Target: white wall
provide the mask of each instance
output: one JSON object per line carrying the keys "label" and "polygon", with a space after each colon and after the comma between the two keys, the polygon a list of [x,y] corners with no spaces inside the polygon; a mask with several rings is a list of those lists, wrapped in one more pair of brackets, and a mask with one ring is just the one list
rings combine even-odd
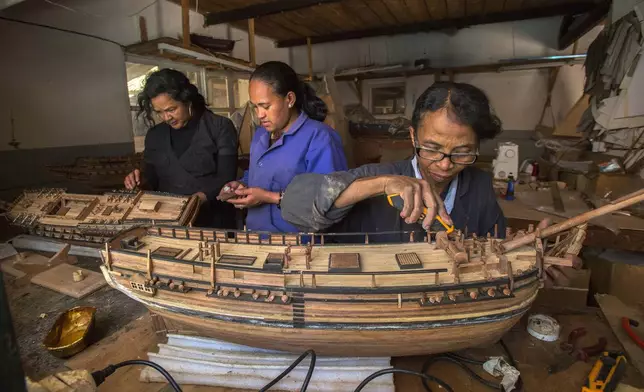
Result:
{"label": "white wall", "polygon": [[[314,71],[319,72],[335,68],[339,69],[375,65],[384,65],[401,63],[412,65],[414,60],[424,58],[430,59],[432,67],[460,66],[493,63],[500,60],[571,53],[572,47],[562,52],[554,51],[561,17],[539,19],[474,26],[460,30],[454,34],[435,32],[369,38],[314,45],[313,50]],[[293,47],[293,66],[300,72],[306,72],[308,65],[306,46]],[[596,28],[579,41],[577,53],[584,53],[601,28]]]}
{"label": "white wall", "polygon": [[26,149],[130,142],[132,138],[125,78],[124,55],[119,46],[92,38],[0,20],[0,45],[5,49],[0,62],[0,150],[10,150],[10,110],[15,120],[15,133],[21,149]]}

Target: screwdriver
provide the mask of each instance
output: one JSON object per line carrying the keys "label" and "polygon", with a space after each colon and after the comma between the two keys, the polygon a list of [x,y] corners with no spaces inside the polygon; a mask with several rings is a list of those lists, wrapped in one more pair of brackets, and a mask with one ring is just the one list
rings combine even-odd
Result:
{"label": "screwdriver", "polygon": [[[454,225],[449,225],[438,215],[436,215],[435,219],[432,223],[429,230],[434,232],[441,231],[445,231],[449,234],[454,231]],[[402,212],[404,205],[404,201],[400,195],[401,194],[391,194],[387,195],[387,199],[390,205]],[[427,214],[427,208],[424,208],[423,212],[419,218],[417,222],[421,224],[425,218]]]}

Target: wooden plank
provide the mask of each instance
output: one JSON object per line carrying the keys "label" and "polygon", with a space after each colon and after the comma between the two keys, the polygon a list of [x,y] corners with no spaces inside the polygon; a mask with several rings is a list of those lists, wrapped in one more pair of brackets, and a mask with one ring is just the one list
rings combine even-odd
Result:
{"label": "wooden plank", "polygon": [[425,0],[428,9],[432,19],[443,19],[447,17],[447,2],[444,0]]}
{"label": "wooden plank", "polygon": [[466,0],[465,7],[465,14],[469,16],[470,15],[480,15],[484,13],[485,4],[485,0]]}
{"label": "wooden plank", "polygon": [[513,11],[520,10],[522,7],[524,0],[505,0],[504,7],[504,11]]}
{"label": "wooden plank", "polygon": [[322,4],[333,3],[341,0],[277,0],[275,1],[253,4],[245,7],[230,10],[207,14],[204,21],[206,26],[242,20],[286,12]]}
{"label": "wooden plank", "polygon": [[407,24],[412,23],[417,21],[411,14],[407,4],[408,2],[404,0],[383,0],[385,5],[394,16],[397,21],[401,24]]}
{"label": "wooden plank", "polygon": [[338,4],[343,8],[345,13],[360,21],[360,23],[366,27],[375,27],[379,26],[383,23],[378,16],[371,8],[367,6],[363,0],[350,0],[352,1],[342,2]]}
{"label": "wooden plank", "polygon": [[503,11],[505,0],[485,0],[484,3],[485,4],[483,12],[487,14],[488,13],[492,13],[499,12]]}
{"label": "wooden plank", "polygon": [[[448,1],[449,13],[447,19],[433,19],[429,21],[400,25],[395,16],[386,8],[384,3],[373,0],[369,3],[384,22],[391,26],[383,26],[361,30],[349,31],[344,31],[311,37],[313,44],[387,35],[408,34],[426,31],[441,30],[451,28],[463,28],[475,25],[532,19],[584,12],[592,8],[593,4],[588,2],[568,4],[561,4],[548,7],[541,7],[536,9],[508,11],[482,15],[465,15],[464,0],[454,2]],[[306,37],[294,38],[296,39],[281,40],[277,41],[277,47],[286,47],[306,45]]]}
{"label": "wooden plank", "polygon": [[416,22],[420,22],[428,20],[432,18],[432,17],[429,11],[429,8],[425,0],[404,0],[407,9],[408,9],[412,19]]}
{"label": "wooden plank", "polygon": [[140,40],[142,42],[147,42],[148,40],[148,34],[146,20],[144,16],[140,16],[139,19]]}
{"label": "wooden plank", "polygon": [[186,48],[190,48],[190,32],[189,11],[190,5],[188,0],[181,0],[182,16],[182,32],[183,46]]}
{"label": "wooden plank", "polygon": [[628,360],[639,370],[639,372],[644,374],[644,350],[635,343],[626,333],[623,329],[621,321],[623,316],[638,321],[640,325],[644,325],[644,316],[639,310],[625,305],[616,297],[610,295],[596,294],[595,297],[601,309],[604,316],[627,353]]}
{"label": "wooden plank", "polygon": [[386,6],[382,0],[364,0],[370,8],[379,18],[383,24],[388,25],[396,25],[400,23]]}
{"label": "wooden plank", "polygon": [[460,18],[466,16],[465,10],[466,6],[465,7],[466,0],[449,0],[447,2],[448,18]]}
{"label": "wooden plank", "polygon": [[[107,284],[102,274],[89,270],[72,266],[68,264],[61,264],[34,276],[31,280],[32,283],[42,286],[75,298],[81,298],[99,289]],[[81,270],[86,278],[79,282],[74,282],[72,276],[74,271]]]}
{"label": "wooden plank", "polygon": [[256,19],[252,18],[248,20],[248,29],[249,51],[249,59],[251,66],[256,67],[256,57],[255,52],[256,54],[255,43],[255,20]]}
{"label": "wooden plank", "polygon": [[573,19],[572,15],[567,15],[562,21],[558,38],[558,49],[561,50],[567,48],[601,22],[609,11],[610,10],[611,2],[601,2],[594,8],[583,15],[580,16]]}

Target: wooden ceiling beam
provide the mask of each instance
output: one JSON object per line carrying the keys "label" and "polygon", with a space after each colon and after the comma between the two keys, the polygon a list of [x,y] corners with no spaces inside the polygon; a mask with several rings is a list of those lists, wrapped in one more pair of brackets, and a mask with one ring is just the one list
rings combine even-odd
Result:
{"label": "wooden ceiling beam", "polygon": [[578,16],[567,15],[562,20],[558,37],[558,49],[563,50],[572,44],[601,22],[610,10],[610,1],[604,1],[588,12]]}
{"label": "wooden ceiling beam", "polygon": [[[575,15],[587,12],[595,7],[595,2],[580,2],[578,3],[568,4],[506,12],[500,12],[439,20],[435,20],[398,26],[386,26],[354,31],[350,31],[310,37],[313,44],[388,35],[406,34],[455,28],[464,28],[476,25],[523,20],[563,15]],[[292,39],[278,40],[276,46],[280,48],[307,45],[306,37]]]}
{"label": "wooden ceiling beam", "polygon": [[226,23],[253,18],[286,12],[314,6],[338,2],[342,0],[276,0],[271,2],[254,4],[241,8],[218,12],[211,12],[206,14],[205,19],[205,25],[208,26],[217,24]]}

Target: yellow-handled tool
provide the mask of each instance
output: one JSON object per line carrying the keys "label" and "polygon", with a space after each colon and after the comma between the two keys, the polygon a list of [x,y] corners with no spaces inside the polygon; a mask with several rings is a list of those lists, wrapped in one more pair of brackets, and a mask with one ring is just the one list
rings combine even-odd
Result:
{"label": "yellow-handled tool", "polygon": [[[449,225],[438,215],[436,215],[435,219],[432,223],[429,230],[434,232],[441,231],[446,231],[448,234],[454,231],[454,225]],[[400,195],[401,194],[391,194],[387,195],[387,199],[390,205],[401,211],[404,206],[404,201]],[[421,223],[425,218],[427,214],[427,208],[424,208],[423,212],[419,218],[417,223]]]}
{"label": "yellow-handled tool", "polygon": [[626,369],[626,358],[622,353],[616,352],[604,352],[597,360],[592,369],[585,384],[582,388],[582,392],[611,392],[616,389]]}

